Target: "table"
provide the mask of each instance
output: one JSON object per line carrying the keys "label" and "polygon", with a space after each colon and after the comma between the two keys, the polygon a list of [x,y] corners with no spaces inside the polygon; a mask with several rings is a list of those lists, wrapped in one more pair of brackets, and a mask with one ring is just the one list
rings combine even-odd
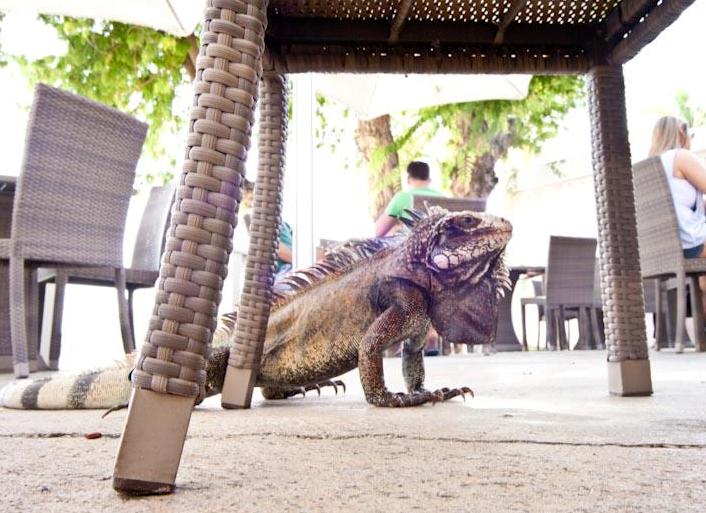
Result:
{"label": "table", "polygon": [[[0,371],[12,371],[12,351],[10,331],[9,306],[9,263],[0,259]],[[4,176],[0,175],[0,238],[9,238],[11,234],[12,211],[16,181],[16,177],[12,176]]]}
{"label": "table", "polygon": [[516,284],[520,276],[525,275],[539,275],[545,273],[545,268],[541,266],[509,266],[509,273],[511,288],[501,300],[498,306],[498,317],[495,344],[495,350],[499,352],[516,351],[522,351],[523,347],[515,333],[512,321],[512,298]]}

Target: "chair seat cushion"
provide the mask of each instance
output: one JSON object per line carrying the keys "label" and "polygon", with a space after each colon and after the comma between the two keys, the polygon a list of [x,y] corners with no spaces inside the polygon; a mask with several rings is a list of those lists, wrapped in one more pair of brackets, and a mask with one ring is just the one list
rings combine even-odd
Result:
{"label": "chair seat cushion", "polygon": [[[69,282],[76,283],[111,286],[115,283],[115,272],[114,268],[108,267],[80,267],[76,268],[61,269],[68,273]],[[131,269],[126,269],[126,281],[128,288],[143,287],[151,287],[155,285],[159,273],[155,271],[151,271]],[[40,283],[54,281],[56,277],[56,269],[52,269],[40,268],[38,272],[38,280]]]}

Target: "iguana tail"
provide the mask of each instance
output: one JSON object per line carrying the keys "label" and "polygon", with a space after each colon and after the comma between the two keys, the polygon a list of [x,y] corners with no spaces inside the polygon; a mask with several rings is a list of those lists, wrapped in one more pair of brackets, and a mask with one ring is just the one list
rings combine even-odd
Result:
{"label": "iguana tail", "polygon": [[4,389],[0,390],[0,406],[8,408],[25,409],[104,409],[128,402],[131,386],[129,379],[130,366],[84,371],[80,374],[62,375],[34,380],[18,380],[7,385]]}
{"label": "iguana tail", "polygon": [[[24,409],[105,409],[128,403],[131,389],[129,374],[133,366],[134,355],[126,355],[126,362],[114,367],[81,372],[80,374],[67,374],[32,380],[16,380],[0,390],[0,406],[5,408]],[[221,316],[213,338],[213,352],[211,356],[212,364],[207,366],[210,390],[220,393],[228,359],[227,346],[234,330],[237,313],[233,312]]]}

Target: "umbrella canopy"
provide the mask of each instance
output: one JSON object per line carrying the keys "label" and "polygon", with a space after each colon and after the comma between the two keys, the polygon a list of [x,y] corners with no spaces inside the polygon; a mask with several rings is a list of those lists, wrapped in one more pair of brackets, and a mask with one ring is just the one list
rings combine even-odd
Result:
{"label": "umbrella canopy", "polygon": [[179,36],[186,36],[192,34],[196,25],[201,19],[204,6],[203,2],[199,0],[121,0],[115,1],[81,0],[0,0],[0,11],[15,10],[32,11],[41,13],[119,21],[125,23],[150,27]]}
{"label": "umbrella canopy", "polygon": [[435,105],[495,99],[523,99],[527,94],[531,75],[461,75],[383,74],[345,74],[326,74],[316,78],[315,87],[318,92],[329,98],[342,102],[357,112],[361,119],[371,119],[382,115]]}

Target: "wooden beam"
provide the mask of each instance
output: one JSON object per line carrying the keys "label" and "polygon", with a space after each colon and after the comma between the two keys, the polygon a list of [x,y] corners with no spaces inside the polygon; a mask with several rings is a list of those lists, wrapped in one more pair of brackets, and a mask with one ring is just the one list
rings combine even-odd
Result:
{"label": "wooden beam", "polygon": [[675,21],[687,7],[689,7],[696,0],[671,0],[664,1],[646,13],[643,21],[636,24],[627,36],[620,38],[612,51],[607,58],[609,64],[623,64],[635,56],[645,46],[655,39],[661,32]]}
{"label": "wooden beam", "polygon": [[401,0],[396,14],[390,29],[388,40],[391,44],[397,42],[399,38],[399,35],[403,28],[413,4],[415,0]]}
{"label": "wooden beam", "polygon": [[503,19],[499,25],[498,24],[498,29],[493,42],[496,45],[501,44],[504,38],[505,32],[508,27],[526,3],[527,0],[514,0],[510,6]]}
{"label": "wooden beam", "polygon": [[612,41],[617,37],[621,37],[623,33],[639,22],[642,17],[657,5],[658,0],[623,0],[610,12],[603,23],[603,40],[608,41]]}
{"label": "wooden beam", "polygon": [[[388,22],[383,20],[356,20],[275,16],[270,16],[266,35],[269,48],[292,44],[321,45],[382,45],[389,46],[390,27]],[[427,21],[410,20],[405,23],[404,31],[399,34],[397,43],[391,46],[426,46],[435,43],[443,48],[447,45],[458,46],[492,46],[498,29],[497,25],[485,22]],[[503,41],[503,45],[521,47],[564,48],[588,48],[595,37],[596,26],[588,24],[562,25],[515,24],[506,29]]]}

